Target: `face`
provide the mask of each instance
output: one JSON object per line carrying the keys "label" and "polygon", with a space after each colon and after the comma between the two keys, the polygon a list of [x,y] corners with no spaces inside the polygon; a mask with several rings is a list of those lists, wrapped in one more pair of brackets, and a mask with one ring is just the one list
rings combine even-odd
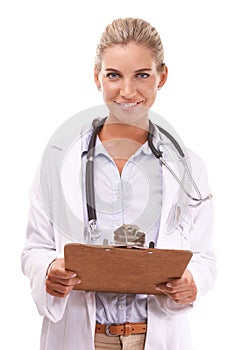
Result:
{"label": "face", "polygon": [[122,118],[132,118],[143,111],[148,110],[154,104],[157,94],[157,90],[166,82],[167,72],[166,66],[163,73],[159,73],[156,68],[156,64],[150,50],[147,47],[133,43],[130,43],[125,46],[116,45],[105,50],[103,54],[103,58],[100,72],[95,72],[95,81],[98,88],[101,87],[104,101],[108,106],[112,114],[117,114]]}

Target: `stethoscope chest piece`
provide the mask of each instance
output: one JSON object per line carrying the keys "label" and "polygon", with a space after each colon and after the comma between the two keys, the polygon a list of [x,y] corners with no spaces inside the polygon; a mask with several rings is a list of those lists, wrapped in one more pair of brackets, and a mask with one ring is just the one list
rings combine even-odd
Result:
{"label": "stethoscope chest piece", "polygon": [[101,236],[101,232],[97,229],[96,220],[92,219],[92,221],[91,219],[85,229],[85,241],[89,243],[91,243],[98,240]]}

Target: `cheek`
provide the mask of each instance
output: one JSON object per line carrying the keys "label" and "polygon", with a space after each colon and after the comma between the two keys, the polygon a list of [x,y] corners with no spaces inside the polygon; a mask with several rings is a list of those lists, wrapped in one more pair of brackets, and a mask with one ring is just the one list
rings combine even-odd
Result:
{"label": "cheek", "polygon": [[141,91],[147,96],[153,95],[157,93],[157,87],[158,85],[157,78],[153,76],[146,81],[142,82],[140,82],[138,86]]}
{"label": "cheek", "polygon": [[109,100],[116,96],[117,92],[118,92],[118,88],[117,84],[113,84],[103,83],[102,87],[103,89],[103,96],[105,101],[108,100]]}
{"label": "cheek", "polygon": [[144,90],[145,94],[146,95],[150,97],[151,95],[155,95],[157,93],[157,89],[156,86],[146,86]]}
{"label": "cheek", "polygon": [[152,99],[156,97],[157,93],[157,85],[155,84],[145,84],[144,87],[142,87],[141,91],[143,95],[147,98],[151,99],[152,97]]}
{"label": "cheek", "polygon": [[151,84],[148,85],[144,87],[144,93],[142,89],[142,94],[146,99],[146,104],[148,108],[151,108],[155,101],[157,96],[157,85]]}

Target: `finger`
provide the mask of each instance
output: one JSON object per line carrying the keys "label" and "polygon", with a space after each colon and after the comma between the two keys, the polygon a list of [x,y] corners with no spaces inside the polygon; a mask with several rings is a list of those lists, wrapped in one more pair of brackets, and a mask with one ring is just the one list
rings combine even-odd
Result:
{"label": "finger", "polygon": [[64,259],[63,258],[59,259],[56,259],[50,264],[47,275],[57,276],[61,278],[65,278],[65,279],[69,278],[73,278],[77,276],[76,272],[72,271],[65,270],[65,266]]}
{"label": "finger", "polygon": [[61,298],[65,298],[68,294],[62,294],[53,290],[51,291],[46,290],[48,291],[46,292],[52,296]]}
{"label": "finger", "polygon": [[49,280],[47,280],[46,283],[46,292],[54,296],[58,296],[63,297],[67,295],[74,287],[77,283],[80,283],[80,280],[73,281],[68,284],[69,285],[57,282],[52,282]]}
{"label": "finger", "polygon": [[180,304],[183,304],[192,302],[196,300],[197,292],[197,290],[187,290],[183,292],[170,293],[166,292],[164,294],[168,296],[171,299]]}
{"label": "finger", "polygon": [[162,284],[164,285],[160,285],[156,286],[156,290],[162,292],[160,293],[166,294],[169,296],[175,297],[176,298],[180,298],[181,294],[183,296],[189,294],[197,293],[197,289],[195,285],[196,284],[188,285],[183,285],[176,287],[168,287],[167,284]]}
{"label": "finger", "polygon": [[181,278],[175,279],[168,282],[165,284],[169,287],[178,288],[176,287],[191,285],[195,285],[194,278],[193,280],[193,276],[190,271],[186,270],[185,270]]}
{"label": "finger", "polygon": [[196,296],[192,295],[191,295],[189,296],[188,296],[184,298],[176,299],[172,299],[178,304],[188,304],[194,302],[196,300]]}
{"label": "finger", "polygon": [[77,275],[76,272],[72,271],[69,271],[65,270],[64,265],[65,264],[56,264],[56,261],[51,267],[49,271],[48,276],[58,277],[64,279],[74,278],[78,276]]}
{"label": "finger", "polygon": [[166,291],[170,292],[171,290],[174,291],[182,291],[187,289],[191,287],[191,288],[195,288],[196,286],[193,278],[190,272],[188,271],[186,271],[182,277],[182,278],[172,280],[166,283],[157,285],[156,288],[158,288],[164,291]]}
{"label": "finger", "polygon": [[55,278],[63,280],[65,280],[77,278],[77,274],[74,272],[68,272],[64,270],[65,271],[59,270],[52,270],[48,275],[49,278]]}
{"label": "finger", "polygon": [[176,292],[172,293],[170,292],[168,293],[167,291],[167,295],[174,299],[174,300],[178,300],[187,298],[192,296],[194,292],[190,290],[185,290],[187,291],[180,292]]}
{"label": "finger", "polygon": [[173,292],[173,288],[167,286],[167,284],[159,284],[155,286],[155,288],[156,290],[164,293],[169,292],[167,293]]}
{"label": "finger", "polygon": [[174,287],[166,285],[158,285],[160,286],[156,286],[156,290],[161,290],[159,291],[164,292],[173,293],[187,291],[185,290],[191,289],[191,287],[187,285],[179,285]]}
{"label": "finger", "polygon": [[176,290],[187,288],[191,285],[191,286],[196,284],[193,282],[195,281],[191,280],[181,278],[179,279],[178,279],[171,281],[167,283],[166,282],[166,287],[172,288]]}
{"label": "finger", "polygon": [[80,283],[81,281],[78,277],[74,278],[61,278],[57,276],[47,276],[47,283],[52,283],[50,284],[56,283],[66,286],[73,286]]}
{"label": "finger", "polygon": [[59,285],[54,285],[50,287],[46,288],[47,293],[48,293],[53,296],[60,297],[65,297],[71,292],[72,288],[70,287],[65,288],[58,284]]}
{"label": "finger", "polygon": [[50,290],[52,290],[59,293],[64,294],[68,294],[73,288],[73,286],[65,286],[61,284],[57,283],[53,284],[52,284],[50,288]]}
{"label": "finger", "polygon": [[171,281],[167,283],[166,284],[167,287],[172,288],[182,288],[188,284],[187,282],[182,279],[178,279]]}

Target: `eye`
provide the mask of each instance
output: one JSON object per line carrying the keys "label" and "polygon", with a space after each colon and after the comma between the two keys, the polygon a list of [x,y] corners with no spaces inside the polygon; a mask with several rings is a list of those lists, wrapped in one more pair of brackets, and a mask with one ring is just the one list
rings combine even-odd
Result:
{"label": "eye", "polygon": [[139,79],[147,79],[150,75],[148,73],[140,72],[142,73],[139,73],[135,76]]}
{"label": "eye", "polygon": [[120,74],[119,74],[115,72],[111,72],[109,73],[105,76],[112,80],[120,78]]}

